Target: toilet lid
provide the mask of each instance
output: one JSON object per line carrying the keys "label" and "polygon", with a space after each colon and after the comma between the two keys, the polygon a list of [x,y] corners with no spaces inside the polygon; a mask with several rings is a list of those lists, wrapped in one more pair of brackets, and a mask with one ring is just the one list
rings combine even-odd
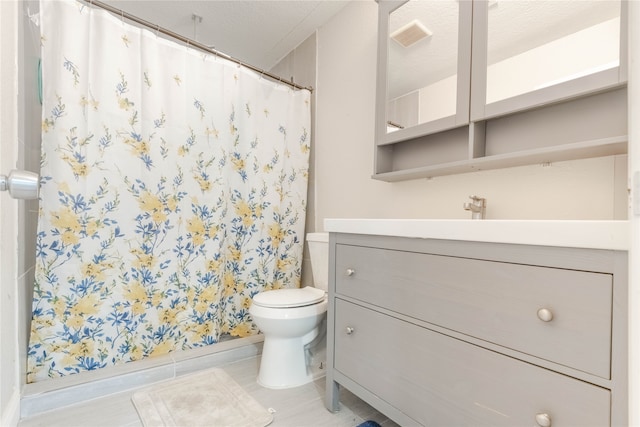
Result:
{"label": "toilet lid", "polygon": [[265,307],[284,308],[300,307],[317,303],[323,300],[325,296],[325,292],[323,290],[311,287],[303,287],[305,288],[293,289],[284,289],[272,290],[259,293],[253,297],[253,303],[257,305]]}

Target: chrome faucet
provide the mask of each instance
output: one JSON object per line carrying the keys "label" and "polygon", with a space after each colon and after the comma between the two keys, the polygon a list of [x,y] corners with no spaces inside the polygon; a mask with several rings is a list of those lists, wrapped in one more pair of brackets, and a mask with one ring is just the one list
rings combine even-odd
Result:
{"label": "chrome faucet", "polygon": [[463,205],[464,209],[472,212],[472,219],[485,219],[486,199],[478,197],[474,195],[468,197],[473,201],[470,203],[466,203]]}

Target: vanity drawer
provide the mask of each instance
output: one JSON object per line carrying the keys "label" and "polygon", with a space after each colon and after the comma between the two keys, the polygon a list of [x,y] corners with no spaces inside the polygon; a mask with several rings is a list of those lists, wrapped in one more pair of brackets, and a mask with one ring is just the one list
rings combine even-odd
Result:
{"label": "vanity drawer", "polygon": [[611,376],[610,371],[612,300],[612,275],[606,274],[419,253],[338,244],[336,248],[336,294],[347,296],[446,328],[607,379]]}
{"label": "vanity drawer", "polygon": [[605,389],[502,355],[337,298],[335,308],[335,370],[346,376],[422,425],[447,426],[515,426],[536,425],[536,416],[549,415],[553,427],[570,426],[610,426],[610,391]]}

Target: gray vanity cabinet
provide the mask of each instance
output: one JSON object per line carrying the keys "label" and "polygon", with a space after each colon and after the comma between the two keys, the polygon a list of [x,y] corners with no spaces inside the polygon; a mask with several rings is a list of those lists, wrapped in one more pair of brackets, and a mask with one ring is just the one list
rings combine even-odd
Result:
{"label": "gray vanity cabinet", "polygon": [[626,339],[626,252],[455,241],[401,238],[334,233],[330,236],[330,269],[328,326],[327,409],[339,410],[339,386],[345,387],[401,425],[466,426],[514,426],[518,425],[589,426],[625,425],[627,420]]}

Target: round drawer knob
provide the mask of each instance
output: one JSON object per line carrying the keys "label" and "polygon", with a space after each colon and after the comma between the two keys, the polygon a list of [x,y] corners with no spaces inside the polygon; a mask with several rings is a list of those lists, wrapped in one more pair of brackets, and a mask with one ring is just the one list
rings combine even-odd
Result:
{"label": "round drawer knob", "polygon": [[537,312],[537,316],[540,320],[545,322],[549,322],[553,319],[553,315],[552,311],[546,308],[540,308]]}
{"label": "round drawer knob", "polygon": [[546,413],[537,413],[535,417],[537,424],[541,427],[551,427],[552,425],[551,417]]}
{"label": "round drawer knob", "polygon": [[354,333],[354,328],[352,327],[346,327],[346,334],[349,335],[350,335]]}
{"label": "round drawer knob", "polygon": [[348,268],[346,271],[346,275],[349,276],[353,276],[355,274],[355,270],[351,268]]}

